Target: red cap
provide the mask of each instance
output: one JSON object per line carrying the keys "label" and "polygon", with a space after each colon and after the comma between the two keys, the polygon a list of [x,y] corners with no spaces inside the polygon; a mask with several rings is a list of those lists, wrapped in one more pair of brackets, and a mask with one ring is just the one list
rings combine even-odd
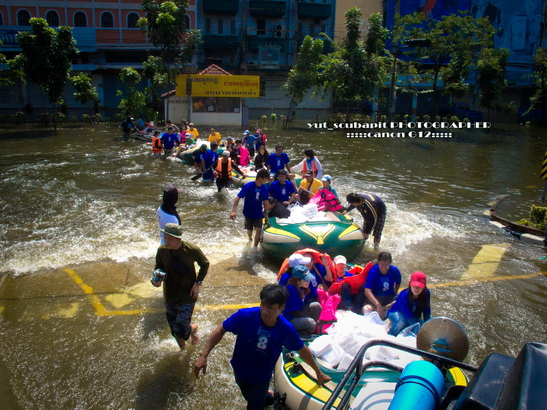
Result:
{"label": "red cap", "polygon": [[412,274],[410,278],[410,286],[416,286],[421,288],[425,288],[426,284],[426,274],[420,271],[418,271],[413,273]]}

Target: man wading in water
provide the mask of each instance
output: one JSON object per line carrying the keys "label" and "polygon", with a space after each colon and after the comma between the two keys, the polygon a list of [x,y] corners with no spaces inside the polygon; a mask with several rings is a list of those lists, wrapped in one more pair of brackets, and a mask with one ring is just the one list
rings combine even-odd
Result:
{"label": "man wading in water", "polygon": [[[156,287],[160,287],[163,282],[163,290],[166,307],[166,316],[172,333],[182,351],[185,347],[187,339],[191,337],[191,342],[193,346],[199,341],[198,330],[198,325],[190,323],[200,288],[209,268],[209,261],[199,248],[189,243],[182,241],[182,229],[178,224],[168,223],[163,230],[166,244],[160,246],[157,251],[155,268],[166,273],[164,281],[151,282]],[[200,266],[199,272],[196,277],[194,262]]]}

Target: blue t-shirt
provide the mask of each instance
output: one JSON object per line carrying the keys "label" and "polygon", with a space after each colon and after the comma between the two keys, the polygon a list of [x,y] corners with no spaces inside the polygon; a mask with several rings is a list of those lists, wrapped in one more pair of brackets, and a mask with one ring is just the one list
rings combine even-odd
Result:
{"label": "blue t-shirt", "polygon": [[365,285],[365,288],[371,289],[374,296],[388,296],[395,295],[395,285],[401,283],[401,273],[397,267],[391,265],[384,276],[380,271],[380,267],[377,263],[369,271]]}
{"label": "blue t-shirt", "polygon": [[304,300],[300,296],[298,289],[294,286],[289,283],[286,287],[288,291],[289,295],[283,312],[283,316],[289,321],[293,319],[292,312],[302,310],[304,306]]}
{"label": "blue t-shirt", "polygon": [[280,156],[279,156],[275,153],[270,154],[268,159],[267,164],[270,165],[270,171],[271,173],[275,173],[279,170],[284,168],[286,164],[287,164],[291,161],[290,160],[287,154],[283,152]]}
{"label": "blue t-shirt", "polygon": [[[318,293],[317,289],[318,285],[322,284],[323,282],[322,278],[324,278],[326,274],[326,269],[321,265],[317,264],[315,265],[319,272],[318,276],[314,268],[309,272],[313,275],[314,279],[310,282],[309,287],[310,291],[303,302],[310,303],[318,299]],[[291,273],[285,271],[278,280],[278,284],[282,286],[287,286],[288,280],[292,277]]]}
{"label": "blue t-shirt", "polygon": [[274,327],[267,327],[262,321],[259,306],[240,310],[228,318],[223,323],[223,328],[227,331],[237,335],[233,356],[230,362],[237,376],[247,383],[255,383],[264,382],[271,379],[274,368],[284,346],[287,350],[300,351],[304,346],[292,325],[284,317],[279,316]]}
{"label": "blue t-shirt", "polygon": [[247,143],[250,147],[254,148],[254,145],[256,140],[256,136],[252,134],[250,134],[247,138]]}
{"label": "blue t-shirt", "polygon": [[293,182],[288,181],[283,185],[277,180],[270,185],[269,189],[269,193],[272,197],[281,202],[289,201],[292,193],[296,192]]}
{"label": "blue t-shirt", "polygon": [[211,150],[208,150],[203,156],[203,158],[205,162],[205,168],[207,169],[211,167],[218,159],[218,153]]}
{"label": "blue t-shirt", "polygon": [[169,134],[166,132],[161,135],[161,139],[164,149],[169,150],[173,148],[178,140],[177,134]]}
{"label": "blue t-shirt", "polygon": [[263,145],[263,142],[261,136],[259,134],[255,134],[255,148],[258,153],[259,146]]}
{"label": "blue t-shirt", "polygon": [[264,184],[259,187],[256,185],[255,180],[244,185],[238,194],[238,197],[244,198],[244,204],[243,213],[246,218],[263,218],[264,214],[263,209],[263,201],[268,200],[268,188]]}
{"label": "blue t-shirt", "polygon": [[409,292],[411,292],[409,288],[407,288],[400,293],[397,298],[395,303],[391,306],[390,312],[400,312],[405,318],[410,319],[420,319],[423,314],[423,320],[425,321],[429,320],[431,315],[430,300],[430,292],[428,288],[421,292],[425,291],[427,296],[427,305],[426,309],[422,311],[417,302],[417,299],[412,301],[409,297]]}

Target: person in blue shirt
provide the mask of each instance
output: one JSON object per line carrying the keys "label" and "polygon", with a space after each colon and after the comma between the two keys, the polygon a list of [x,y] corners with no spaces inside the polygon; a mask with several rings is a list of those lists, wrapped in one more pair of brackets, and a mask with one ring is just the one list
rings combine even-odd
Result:
{"label": "person in blue shirt", "polygon": [[250,134],[250,133],[247,129],[244,134],[246,137],[245,147],[248,149],[250,157],[254,159],[255,153],[255,143],[257,138],[254,134]]}
{"label": "person in blue shirt", "polygon": [[381,319],[385,319],[386,314],[397,294],[401,283],[402,278],[399,269],[391,264],[392,260],[392,255],[388,252],[381,252],[378,257],[378,263],[372,267],[368,274],[364,287],[364,295],[366,299],[365,305],[363,311],[372,311],[376,310]]}
{"label": "person in blue shirt", "polygon": [[283,347],[289,350],[297,351],[303,361],[313,368],[319,387],[329,381],[330,377],[324,374],[320,369],[308,347],[304,345],[292,325],[281,315],[287,302],[288,292],[286,288],[275,284],[267,284],[260,292],[260,307],[255,307],[242,309],[230,316],[212,332],[194,365],[194,373],[197,379],[201,371],[205,375],[207,368],[207,359],[211,351],[223,338],[227,331],[237,335],[231,363],[236,381],[246,401],[248,410],[260,410],[264,408],[273,371]]}
{"label": "person in blue shirt", "polygon": [[174,151],[175,145],[176,147],[179,143],[179,139],[177,135],[174,131],[174,127],[169,127],[167,132],[163,133],[160,137],[164,151],[164,155],[165,157],[173,153]]}
{"label": "person in blue shirt", "polygon": [[310,282],[309,288],[310,290],[306,297],[306,302],[310,303],[319,299],[317,289],[320,285],[324,290],[328,290],[333,279],[333,274],[330,269],[328,259],[326,255],[321,255],[317,264],[312,253],[305,252],[304,254],[294,253],[288,258],[288,270],[282,274],[278,281],[279,284],[285,286],[290,278],[292,277],[292,269],[299,265],[305,265],[313,277]]}
{"label": "person in blue shirt", "polygon": [[262,230],[263,218],[267,220],[268,216],[268,189],[265,185],[269,179],[269,173],[266,169],[262,169],[257,172],[255,180],[244,185],[233,202],[233,207],[229,217],[234,221],[236,218],[236,213],[240,199],[244,198],[243,214],[245,218],[245,229],[248,231],[249,241],[253,241],[252,234],[255,229],[254,247],[258,247]]}
{"label": "person in blue shirt", "polygon": [[205,158],[208,150],[206,144],[202,144],[199,149],[193,150],[192,155],[196,174],[190,179],[194,181],[203,176],[203,174],[205,171]]}
{"label": "person in blue shirt", "polygon": [[310,282],[314,281],[314,276],[310,274],[308,268],[304,265],[298,265],[292,269],[292,276],[288,281],[286,286],[289,293],[285,308],[283,311],[283,315],[294,327],[297,331],[301,331],[307,333],[314,333],[316,328],[319,317],[322,309],[320,303],[316,301],[307,301],[306,298],[310,292]]}
{"label": "person in blue shirt", "polygon": [[219,156],[217,152],[218,148],[218,144],[212,142],[210,145],[211,148],[203,155],[202,163],[203,171],[202,180],[205,182],[210,182],[214,181],[214,173],[213,166],[217,161]]}
{"label": "person in blue shirt", "polygon": [[287,170],[290,174],[291,170],[288,164],[289,164],[290,160],[287,154],[283,152],[285,148],[281,145],[277,145],[275,149],[275,153],[270,154],[266,165],[270,173],[276,175],[277,171],[286,167]]}
{"label": "person in blue shirt", "polygon": [[292,181],[287,181],[288,173],[285,169],[281,169],[276,172],[277,180],[270,184],[269,191],[269,195],[275,199],[281,204],[285,206],[289,205],[295,201],[296,189]]}
{"label": "person in blue shirt", "polygon": [[128,140],[130,135],[132,132],[136,132],[136,128],[134,124],[133,123],[133,118],[129,116],[127,116],[126,120],[120,124],[120,128],[122,131],[124,140]]}
{"label": "person in blue shirt", "polygon": [[411,275],[408,288],[402,291],[398,296],[396,301],[388,312],[387,316],[391,323],[389,334],[396,336],[405,328],[419,323],[421,325],[431,317],[430,296],[430,292],[426,285],[427,279],[425,273],[418,271]]}

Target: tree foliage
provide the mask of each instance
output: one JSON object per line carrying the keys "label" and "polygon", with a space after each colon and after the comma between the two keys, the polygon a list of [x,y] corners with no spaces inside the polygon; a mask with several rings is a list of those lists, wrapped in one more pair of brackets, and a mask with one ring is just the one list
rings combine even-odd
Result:
{"label": "tree foliage", "polygon": [[370,25],[367,38],[363,43],[361,39],[361,12],[359,8],[353,7],[345,13],[346,20],[345,24],[347,33],[341,44],[337,46],[336,50],[328,55],[323,59],[320,70],[319,81],[323,90],[332,90],[336,99],[346,102],[346,120],[349,121],[349,111],[350,105],[353,101],[368,100],[373,100],[378,88],[382,87],[387,75],[384,45],[388,31],[381,26],[382,19],[379,14],[372,14],[368,20]]}
{"label": "tree foliage", "polygon": [[78,52],[71,28],[63,26],[54,29],[49,26],[45,19],[39,18],[30,18],[31,31],[18,33],[17,39],[22,49],[19,60],[23,72],[27,80],[40,86],[46,93],[50,102],[56,105],[61,103],[61,97],[72,68],[72,60],[77,56]]}
{"label": "tree foliage", "polygon": [[200,30],[187,30],[185,19],[188,2],[184,0],[165,1],[157,0],[142,0],[142,10],[146,13],[146,17],[139,19],[138,25],[152,43],[160,49],[160,60],[148,60],[148,66],[145,70],[145,74],[151,81],[151,85],[147,88],[146,97],[155,109],[160,109],[161,103],[159,96],[162,87],[168,87],[174,84],[176,76],[181,72],[181,66],[192,62],[193,57],[197,52],[202,40]]}
{"label": "tree foliage", "polygon": [[503,91],[507,86],[508,82],[505,78],[505,70],[507,59],[510,52],[506,49],[499,49],[487,48],[482,50],[480,57],[477,64],[477,78],[476,82],[479,89],[479,105],[489,111],[500,111],[503,107],[498,101]]}
{"label": "tree foliage", "polygon": [[322,54],[324,44],[323,40],[319,39],[313,40],[311,36],[306,36],[303,41],[298,54],[295,64],[289,72],[287,80],[283,86],[288,95],[291,99],[289,110],[289,118],[290,118],[292,107],[296,106],[303,100],[306,93],[309,89],[317,86],[318,82],[318,68],[323,57]]}
{"label": "tree foliage", "polygon": [[[130,67],[125,67],[120,72],[120,79],[126,87],[126,93],[125,98],[122,98],[119,107],[124,115],[129,116],[143,116],[146,110],[147,102],[144,93],[137,90],[137,85],[142,81],[142,76],[134,69]],[[120,90],[118,90],[117,95],[122,96],[125,94]],[[148,118],[145,115],[144,118]]]}
{"label": "tree foliage", "polygon": [[533,76],[534,79],[535,91],[533,95],[530,99],[530,106],[526,113],[530,113],[540,109],[542,112],[547,110],[547,51],[543,48],[538,48],[535,57],[535,68]]}
{"label": "tree foliage", "polygon": [[161,50],[161,58],[168,64],[173,63],[179,55],[181,48],[181,41],[186,30],[185,21],[186,9],[188,6],[188,2],[184,0],[167,1],[151,0],[142,0],[142,9],[147,16],[139,19],[138,26],[145,32],[148,37],[149,41]]}
{"label": "tree foliage", "polygon": [[83,105],[90,103],[97,103],[99,100],[98,94],[96,88],[92,86],[92,81],[89,75],[84,73],[80,73],[69,78],[75,90],[74,94],[75,100],[79,102]]}
{"label": "tree foliage", "polygon": [[476,19],[463,12],[458,14],[443,16],[440,20],[428,19],[421,13],[415,13],[401,17],[397,14],[393,34],[394,43],[400,47],[409,46],[405,54],[420,63],[421,72],[431,72],[433,76],[433,90],[437,91],[437,80],[440,78],[448,91],[457,94],[464,92],[469,88],[464,80],[470,69],[477,61],[482,49],[493,47],[493,37],[495,33],[495,29],[487,18]]}

